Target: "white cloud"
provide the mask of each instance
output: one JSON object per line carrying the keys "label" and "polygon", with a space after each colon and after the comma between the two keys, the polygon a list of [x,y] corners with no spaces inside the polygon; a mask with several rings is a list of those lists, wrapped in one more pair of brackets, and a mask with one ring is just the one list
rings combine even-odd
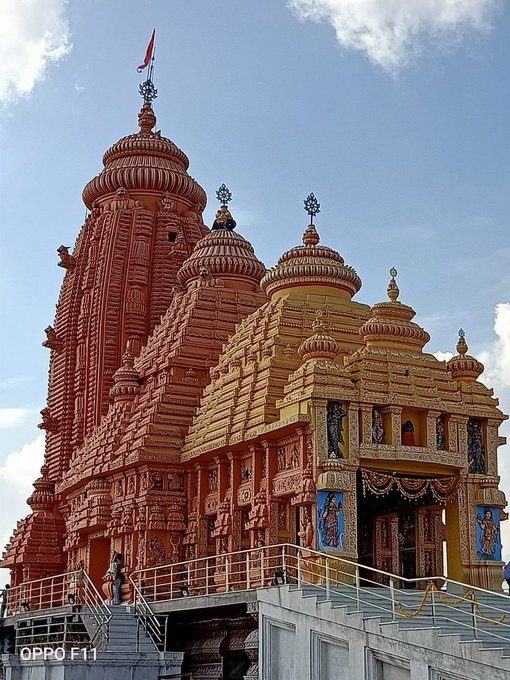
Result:
{"label": "white cloud", "polygon": [[24,421],[33,411],[33,410],[25,408],[8,407],[6,408],[0,408],[0,429],[13,429],[22,425]]}
{"label": "white cloud", "polygon": [[344,48],[364,51],[371,61],[390,71],[395,71],[404,66],[430,41],[440,46],[454,43],[467,31],[486,31],[495,12],[500,5],[500,0],[288,0],[288,6],[299,19],[317,22],[326,21],[332,25],[336,33],[337,40]]}
{"label": "white cloud", "polygon": [[495,387],[510,387],[510,303],[501,303],[496,306],[496,313],[494,327],[497,339],[493,345],[489,350],[480,352],[478,356],[479,360],[484,364],[485,370],[482,376],[482,381]]}
{"label": "white cloud", "polygon": [[26,495],[31,493],[32,489],[32,483],[39,475],[40,468],[43,463],[45,437],[42,433],[33,441],[24,445],[18,450],[7,455],[4,465],[0,467],[0,485],[8,484],[14,488],[25,499]]}
{"label": "white cloud", "polygon": [[[33,492],[32,484],[40,475],[40,468],[43,462],[44,452],[44,435],[40,434],[33,442],[23,445],[20,449],[9,454],[6,459],[4,465],[0,467],[0,554],[12,535],[18,521],[29,514],[30,509],[26,502],[27,497]],[[8,570],[0,569],[0,585],[9,581],[9,575]]]}
{"label": "white cloud", "polygon": [[450,352],[435,351],[433,354],[436,358],[437,359],[442,362],[447,361],[449,361],[454,355]]}
{"label": "white cloud", "polygon": [[0,73],[0,103],[6,103],[31,92],[37,82],[43,78],[48,64],[59,60],[70,51],[69,29],[66,13],[67,0],[3,0],[0,4],[0,62],[2,66]]}

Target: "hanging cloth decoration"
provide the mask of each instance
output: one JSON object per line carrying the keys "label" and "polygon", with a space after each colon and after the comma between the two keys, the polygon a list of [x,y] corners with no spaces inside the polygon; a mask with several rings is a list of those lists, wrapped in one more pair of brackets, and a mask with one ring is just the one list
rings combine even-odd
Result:
{"label": "hanging cloth decoration", "polygon": [[453,498],[456,493],[459,480],[457,476],[434,478],[410,477],[400,476],[394,473],[379,472],[366,469],[361,469],[364,497],[368,493],[379,495],[387,495],[394,487],[402,495],[408,499],[413,500],[420,498],[430,492],[437,501],[442,503]]}

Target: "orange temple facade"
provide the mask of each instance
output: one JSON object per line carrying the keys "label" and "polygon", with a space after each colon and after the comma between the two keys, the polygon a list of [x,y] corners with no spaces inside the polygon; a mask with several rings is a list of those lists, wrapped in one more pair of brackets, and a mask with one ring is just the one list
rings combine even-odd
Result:
{"label": "orange temple facade", "polygon": [[222,202],[211,230],[202,222],[206,193],[188,173],[188,158],[173,142],[154,130],[156,119],[151,106],[145,103],[139,115],[140,132],[122,138],[103,155],[104,170],[85,187],[83,197],[89,212],[72,253],[62,245],[58,250],[64,274],[54,325],[46,329],[50,361],[48,400],[39,426],[46,431],[45,463],[29,502],[33,512],[18,524],[1,563],[11,569],[13,585],[77,568],[80,561],[100,589],[114,551],[122,553],[124,572],[267,545],[289,543],[345,557],[362,564],[410,578],[442,574],[445,554],[450,578],[492,589],[501,587],[501,520],[506,519],[504,494],[498,488],[497,449],[504,441],[497,432],[504,418],[491,391],[477,380],[484,367],[470,355],[462,332],[455,357],[444,363],[423,351],[430,335],[413,322],[414,310],[401,302],[393,270],[385,301],[369,306],[353,299],[362,286],[360,278],[335,250],[322,245],[313,222],[304,232],[303,243],[287,251],[269,271],[257,258],[250,243],[234,230],[227,199]]}

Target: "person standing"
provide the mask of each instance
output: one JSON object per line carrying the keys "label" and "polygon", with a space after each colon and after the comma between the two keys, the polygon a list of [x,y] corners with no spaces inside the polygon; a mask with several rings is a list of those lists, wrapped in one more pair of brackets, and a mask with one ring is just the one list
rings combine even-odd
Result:
{"label": "person standing", "polygon": [[111,568],[113,579],[114,601],[114,605],[119,605],[121,602],[121,598],[120,594],[122,582],[122,555],[119,553],[115,553]]}
{"label": "person standing", "polygon": [[6,584],[4,589],[2,591],[0,598],[1,605],[0,606],[0,619],[4,619],[8,604],[8,595],[10,587],[10,585]]}
{"label": "person standing", "polygon": [[508,593],[510,596],[510,561],[508,561],[505,566],[504,569],[504,579],[505,579],[507,583],[509,588],[509,593]]}

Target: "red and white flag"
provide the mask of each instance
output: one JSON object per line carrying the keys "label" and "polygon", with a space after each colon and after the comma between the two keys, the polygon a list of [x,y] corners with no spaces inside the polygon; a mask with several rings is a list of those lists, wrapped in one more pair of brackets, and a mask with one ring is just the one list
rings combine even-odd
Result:
{"label": "red and white flag", "polygon": [[137,67],[137,72],[141,73],[148,65],[152,57],[154,47],[155,39],[155,29],[154,29],[149,43],[147,49],[143,64]]}

